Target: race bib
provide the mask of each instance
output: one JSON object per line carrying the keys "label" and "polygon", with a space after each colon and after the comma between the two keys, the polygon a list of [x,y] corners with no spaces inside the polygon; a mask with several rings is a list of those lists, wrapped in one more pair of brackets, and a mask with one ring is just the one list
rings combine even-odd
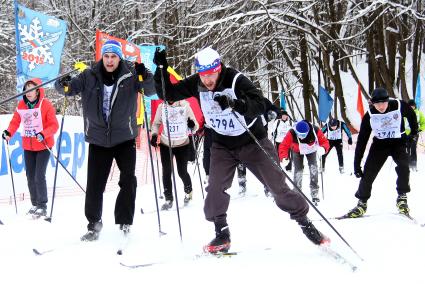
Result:
{"label": "race bib", "polygon": [[[184,107],[175,107],[167,106],[168,117],[169,127],[170,136],[171,140],[175,140],[187,138],[188,127],[187,126],[187,117],[186,112]],[[166,108],[163,104],[162,111],[162,121],[165,128],[166,126]]]}
{"label": "race bib", "polygon": [[42,101],[39,108],[29,109],[19,109],[17,110],[21,118],[21,120],[22,136],[29,137],[35,137],[37,133],[41,132],[43,131],[43,127],[41,111],[41,107]]}
{"label": "race bib", "polygon": [[400,130],[402,119],[400,108],[400,103],[398,100],[398,109],[384,114],[371,114],[369,110],[370,118],[370,122],[371,126],[374,136],[378,139],[385,139],[400,138],[402,134]]}

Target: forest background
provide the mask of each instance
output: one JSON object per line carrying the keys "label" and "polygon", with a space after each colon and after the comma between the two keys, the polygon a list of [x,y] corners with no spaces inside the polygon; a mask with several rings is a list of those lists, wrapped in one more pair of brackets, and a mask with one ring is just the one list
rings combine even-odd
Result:
{"label": "forest background", "polygon": [[[417,79],[420,75],[421,55],[425,50],[423,1],[392,1],[376,0],[276,1],[221,1],[217,0],[143,1],[123,0],[119,1],[105,0],[51,0],[18,1],[27,7],[65,20],[68,24],[68,31],[62,58],[62,70],[68,72],[76,61],[94,62],[96,29],[117,37],[130,40],[139,45],[166,45],[169,63],[184,77],[193,73],[193,56],[201,48],[211,46],[220,52],[223,62],[245,73],[276,105],[280,105],[280,94],[284,94],[288,112],[313,121],[318,119],[318,84],[329,91],[334,99],[334,106],[330,116],[342,118],[349,126],[352,122],[347,114],[347,86],[342,85],[341,74],[348,74],[358,85],[366,101],[375,87],[385,87],[391,96],[407,100],[415,97]],[[0,100],[16,94],[16,51],[13,0],[0,0]],[[81,114],[79,97],[75,97],[66,111],[70,114]],[[9,113],[16,107],[16,103],[12,101],[0,106],[0,113]],[[56,104],[60,105],[61,96],[51,90],[48,97]],[[367,68],[356,68],[359,63],[367,64]]]}

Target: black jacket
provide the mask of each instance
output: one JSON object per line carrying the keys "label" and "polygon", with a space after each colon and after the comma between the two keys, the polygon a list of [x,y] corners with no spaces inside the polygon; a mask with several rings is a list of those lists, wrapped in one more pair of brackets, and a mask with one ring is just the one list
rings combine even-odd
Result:
{"label": "black jacket", "polygon": [[[150,72],[143,82],[139,82],[133,64],[129,62],[121,60],[120,62],[118,75],[115,79],[115,83],[111,98],[111,111],[107,122],[103,117],[103,93],[104,85],[102,75],[103,61],[101,60],[91,68],[87,69],[71,80],[69,91],[64,95],[71,96],[81,93],[84,120],[85,138],[86,142],[104,147],[112,147],[121,143],[135,138],[138,134],[138,130],[136,118],[138,92],[143,89],[145,94],[149,96],[155,93],[155,91],[151,73]],[[57,82],[55,85],[56,89],[63,93],[63,89]]]}
{"label": "black jacket", "polygon": [[[235,86],[235,94],[238,100],[243,100],[246,105],[243,112],[238,111],[245,119],[248,126],[253,119],[257,119],[255,123],[250,127],[250,131],[254,134],[257,139],[265,138],[267,134],[261,120],[260,115],[264,114],[265,110],[264,98],[260,90],[256,88],[250,80],[242,74],[237,78]],[[198,74],[194,74],[180,81],[176,85],[170,82],[168,74],[164,68],[163,75],[165,86],[165,94],[167,99],[171,99],[175,101],[194,96],[199,100],[199,92],[205,89]],[[214,131],[213,137],[213,141],[218,143],[230,149],[242,146],[246,144],[254,142],[247,132],[237,136],[233,136],[221,135]],[[220,92],[227,88],[231,88],[234,77],[240,72],[232,68],[227,68],[222,63],[222,69],[214,92]],[[162,90],[161,75],[161,69],[157,68],[154,77],[156,89],[159,97],[164,98]]]}
{"label": "black jacket", "polygon": [[[372,130],[370,122],[370,115],[367,111],[362,120],[358,137],[355,151],[354,164],[355,168],[359,168],[367,144]],[[396,100],[393,99],[388,102],[388,107],[385,113],[396,110],[398,107],[398,101],[400,102],[400,110],[402,117],[406,117],[408,121],[411,128],[412,134],[416,135],[418,132],[418,125],[416,115],[412,108],[405,102],[400,100]],[[376,139],[378,138],[374,137],[372,142],[375,143],[382,147],[391,147],[395,145],[406,144],[406,134],[404,134],[405,128],[404,123],[404,119],[401,120],[400,130],[402,134],[401,138]],[[379,114],[379,111],[375,109],[375,108],[372,104],[370,107],[370,112],[373,114]]]}

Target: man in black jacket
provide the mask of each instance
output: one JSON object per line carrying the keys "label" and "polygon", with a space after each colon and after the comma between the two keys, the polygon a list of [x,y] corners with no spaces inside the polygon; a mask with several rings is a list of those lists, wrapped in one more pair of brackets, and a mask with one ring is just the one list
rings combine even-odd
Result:
{"label": "man in black jacket", "polygon": [[[209,179],[204,207],[204,212],[207,220],[214,222],[215,226],[216,237],[203,249],[207,252],[214,252],[227,251],[230,247],[230,233],[226,218],[230,197],[225,191],[231,186],[237,165],[242,163],[265,185],[269,188],[275,199],[277,206],[290,214],[291,218],[299,223],[304,233],[313,243],[318,245],[328,241],[314,226],[306,216],[309,209],[307,202],[299,193],[290,189],[286,183],[284,173],[274,165],[272,161],[261,151],[245,129],[246,126],[276,163],[280,163],[272,143],[268,140],[266,131],[260,116],[266,111],[263,96],[260,90],[256,88],[250,80],[235,69],[229,68],[222,64],[219,54],[211,48],[205,48],[197,53],[195,57],[195,65],[197,73],[173,85],[169,80],[166,71],[168,65],[165,50],[155,52],[154,63],[159,66],[154,76],[157,92],[160,96],[177,100],[193,96],[199,100],[206,123],[213,131]],[[162,80],[164,80],[165,95],[162,91]]]}
{"label": "man in black jacket", "polygon": [[[363,216],[367,209],[367,202],[371,195],[372,185],[380,170],[389,156],[391,156],[396,164],[396,169],[397,177],[396,188],[398,195],[396,203],[399,213],[409,216],[409,211],[406,193],[410,192],[409,177],[409,161],[407,151],[405,128],[403,117],[406,117],[411,128],[411,132],[414,136],[418,131],[418,126],[415,113],[406,102],[399,100],[390,100],[387,91],[382,88],[376,88],[372,93],[371,104],[370,108],[364,116],[362,120],[355,151],[354,164],[354,172],[357,178],[361,178],[358,189],[355,195],[359,200],[357,206],[348,212],[344,217],[349,218],[355,218]],[[361,167],[361,161],[371,133],[373,134],[373,141],[366,160],[363,171]]]}
{"label": "man in black jacket", "polygon": [[[85,139],[89,144],[87,183],[85,202],[85,215],[89,222],[87,227],[88,232],[80,238],[83,242],[97,240],[102,226],[102,220],[103,194],[112,163],[114,158],[120,171],[120,178],[119,182],[120,190],[117,197],[115,207],[115,222],[124,233],[128,233],[134,217],[137,180],[135,176],[136,151],[135,142],[138,132],[136,117],[138,92],[143,89],[146,95],[153,95],[155,91],[151,73],[141,64],[136,63],[134,67],[131,63],[124,60],[120,42],[113,40],[107,40],[102,47],[102,59],[91,68],[73,78],[65,78],[56,83],[56,89],[69,97],[81,93],[84,121]],[[138,81],[141,75],[144,82]]]}

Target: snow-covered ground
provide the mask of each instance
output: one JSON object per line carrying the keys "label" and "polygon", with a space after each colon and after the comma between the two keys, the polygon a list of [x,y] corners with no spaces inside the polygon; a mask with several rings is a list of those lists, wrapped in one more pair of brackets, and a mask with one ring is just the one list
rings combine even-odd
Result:
{"label": "snow-covered ground", "polygon": [[[183,193],[181,183],[178,177],[182,241],[179,232],[177,211],[160,212],[161,230],[167,234],[160,237],[152,184],[138,188],[135,217],[130,239],[122,256],[116,253],[122,242],[118,226],[114,224],[113,213],[116,191],[106,192],[104,196],[103,230],[98,242],[84,243],[79,241],[80,236],[85,233],[84,198],[83,194],[56,197],[52,222],[30,220],[24,215],[31,205],[27,199],[18,203],[19,215],[15,214],[14,204],[0,204],[0,220],[6,224],[0,227],[0,283],[231,283],[346,283],[423,283],[423,265],[425,261],[425,229],[396,214],[396,200],[394,163],[389,158],[375,182],[367,213],[372,217],[352,220],[329,220],[352,247],[365,260],[361,260],[350,250],[312,208],[309,215],[317,227],[332,239],[332,245],[349,260],[360,267],[353,273],[348,266],[335,262],[307,240],[296,223],[276,207],[272,199],[264,195],[262,185],[248,172],[247,195],[239,198],[236,179],[229,192],[232,197],[228,217],[232,238],[232,251],[240,252],[237,256],[222,258],[209,257],[195,258],[202,250],[202,246],[214,237],[213,224],[204,220],[202,196],[198,176],[193,176],[194,199],[190,205],[183,208]],[[358,179],[351,175],[354,147],[344,147],[347,174],[339,175],[335,150],[329,155],[323,184],[325,197],[318,207],[325,216],[329,217],[342,215],[357,204],[354,195],[358,185]],[[420,154],[418,163],[419,171],[411,174],[412,192],[408,195],[411,212],[421,223],[425,222],[423,174],[425,170],[424,154]],[[156,263],[155,265],[134,269],[121,266],[120,262],[128,264]],[[304,178],[304,193],[309,197],[308,182],[308,172],[306,166]],[[34,248],[40,251],[52,251],[40,256],[33,254]],[[1,190],[10,190],[10,185],[4,183]],[[193,173],[194,165],[189,165],[189,173]],[[159,207],[164,200],[158,199]],[[146,214],[140,213],[142,207]]]}

